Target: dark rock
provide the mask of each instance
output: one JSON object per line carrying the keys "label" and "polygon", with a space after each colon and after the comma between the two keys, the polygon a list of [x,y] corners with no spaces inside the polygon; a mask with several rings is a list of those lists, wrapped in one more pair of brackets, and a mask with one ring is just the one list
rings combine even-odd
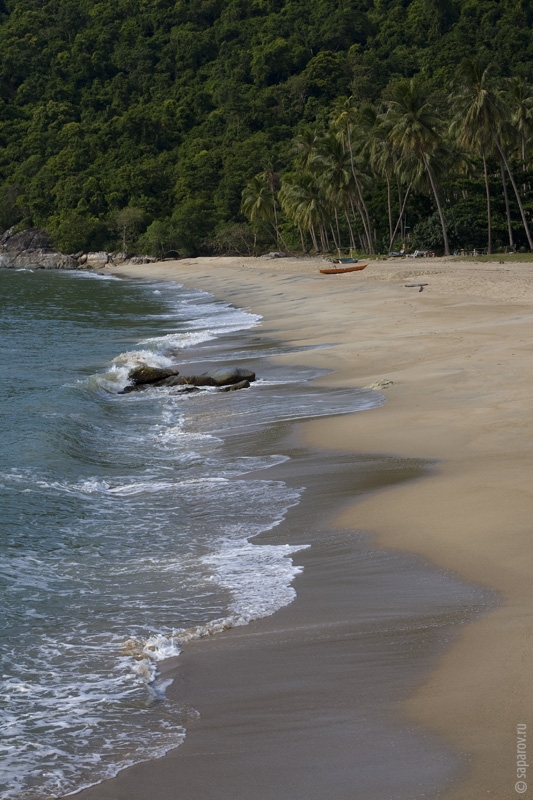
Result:
{"label": "dark rock", "polygon": [[161,385],[168,386],[194,386],[198,387],[203,386],[216,386],[215,381],[206,375],[201,376],[188,376],[170,377],[165,379]]}
{"label": "dark rock", "polygon": [[235,367],[215,369],[197,376],[182,376],[176,368],[157,368],[146,365],[141,365],[129,371],[128,377],[132,384],[125,387],[121,393],[125,394],[134,391],[138,391],[151,387],[175,387],[184,392],[189,391],[195,391],[200,387],[214,387],[226,392],[234,389],[249,388],[251,382],[255,381],[256,377],[254,372],[248,369]]}
{"label": "dark rock", "polygon": [[175,368],[157,368],[143,364],[138,367],[134,368],[129,372],[128,377],[134,386],[148,384],[152,384],[156,382],[162,382],[168,378],[179,375],[179,371]]}
{"label": "dark rock", "polygon": [[12,226],[4,232],[0,238],[0,247],[2,247],[13,234],[15,226]]}
{"label": "dark rock", "polygon": [[220,386],[226,386],[246,380],[253,382],[256,378],[255,373],[249,369],[236,367],[232,367],[228,368],[220,368],[212,370],[202,375],[209,378],[215,382],[211,385]]}
{"label": "dark rock", "polygon": [[45,231],[36,229],[29,229],[21,231],[17,233],[13,233],[13,228],[9,228],[3,235],[0,240],[0,244],[8,250],[13,250],[17,251],[43,249],[47,250],[51,249],[49,236]]}
{"label": "dark rock", "polygon": [[221,392],[226,392],[233,391],[250,387],[250,382],[247,380],[242,380],[242,381],[228,385],[220,387],[219,390]]}
{"label": "dark rock", "polygon": [[193,386],[205,386],[218,387],[227,386],[241,382],[244,380],[251,382],[255,380],[255,373],[248,369],[231,367],[215,369],[197,376],[188,376],[170,377],[164,380],[161,385],[170,386],[182,386],[186,385]]}

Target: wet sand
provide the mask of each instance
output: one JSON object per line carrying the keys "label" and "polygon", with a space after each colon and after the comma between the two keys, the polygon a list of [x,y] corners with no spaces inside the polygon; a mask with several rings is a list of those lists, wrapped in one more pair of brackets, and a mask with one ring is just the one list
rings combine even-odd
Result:
{"label": "wet sand", "polygon": [[[366,386],[387,378],[386,405],[363,413],[310,422],[300,434],[307,445],[351,454],[360,452],[439,460],[426,477],[362,496],[356,486],[335,498],[336,518],[308,510],[301,526],[313,546],[296,557],[307,569],[296,581],[297,601],[270,618],[187,647],[178,662],[165,665],[178,676],[172,690],[202,712],[202,719],[190,724],[187,742],[165,758],[124,771],[117,778],[79,794],[84,798],[245,798],[409,798],[417,796],[467,800],[516,795],[516,724],[529,723],[531,691],[531,513],[533,506],[531,482],[530,343],[533,267],[527,263],[481,264],[441,260],[372,262],[365,272],[333,277],[319,276],[317,260],[205,259],[115,269],[119,274],[174,279],[264,315],[261,334],[317,349],[282,356],[284,363],[304,363],[336,370],[321,380],[332,385]],[[356,579],[363,531],[372,532],[384,558],[396,559],[394,575],[408,575],[414,563],[424,572],[428,561],[451,574],[426,571],[426,585],[448,580],[445,596],[458,598],[458,614],[433,609],[420,581],[411,582],[413,597],[424,598],[439,620],[428,637],[427,618],[399,601],[406,595],[386,568],[382,607],[362,620]],[[401,605],[406,636],[394,652],[405,654],[405,669],[387,671],[387,642],[399,637],[390,620]],[[447,625],[470,618],[497,595],[502,605],[460,628],[459,637],[449,635]],[[381,753],[365,745],[369,724],[382,747]],[[386,765],[381,784],[374,779],[380,763]],[[405,283],[428,282],[422,293]],[[419,763],[418,770],[407,772],[405,764]],[[485,595],[472,585],[488,587]],[[331,474],[325,484],[333,491]]]}

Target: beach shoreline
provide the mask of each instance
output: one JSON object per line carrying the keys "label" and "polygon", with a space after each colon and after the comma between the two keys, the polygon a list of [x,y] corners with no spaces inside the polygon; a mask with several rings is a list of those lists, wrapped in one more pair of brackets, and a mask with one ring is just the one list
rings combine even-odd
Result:
{"label": "beach shoreline", "polygon": [[[426,479],[399,485],[349,504],[334,522],[339,528],[372,531],[383,548],[418,554],[439,567],[496,592],[503,602],[499,608],[466,626],[453,646],[440,655],[438,666],[402,705],[406,715],[472,758],[461,779],[440,796],[449,800],[477,800],[482,796],[512,796],[516,777],[516,725],[529,722],[522,703],[530,694],[531,645],[528,636],[531,596],[530,580],[532,555],[529,532],[533,493],[528,480],[531,458],[528,376],[529,332],[533,286],[529,263],[479,264],[440,259],[372,262],[366,271],[343,276],[320,276],[318,259],[278,259],[215,258],[113,268],[115,275],[172,280],[211,292],[215,297],[263,315],[262,333],[298,345],[314,345],[314,349],[282,356],[284,363],[306,363],[335,371],[321,380],[329,384],[359,387],[390,381],[384,392],[390,402],[364,413],[307,422],[304,437],[309,446],[346,452],[378,453],[440,462]],[[130,796],[121,793],[121,776],[87,792],[87,798]],[[158,761],[138,767],[157,775]],[[427,283],[422,292],[405,284]]]}

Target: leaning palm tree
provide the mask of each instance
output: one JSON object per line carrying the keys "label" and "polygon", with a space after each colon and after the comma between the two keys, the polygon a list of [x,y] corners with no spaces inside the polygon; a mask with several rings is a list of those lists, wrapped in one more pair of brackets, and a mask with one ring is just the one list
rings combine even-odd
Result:
{"label": "leaning palm tree", "polygon": [[507,99],[502,91],[498,91],[498,98],[501,110],[499,124],[494,133],[494,140],[497,152],[504,166],[512,186],[519,209],[523,225],[528,241],[530,251],[533,251],[533,240],[521,198],[507,154],[507,149],[512,150],[513,141],[515,138],[516,131],[513,126],[512,119],[512,111],[505,99]]}
{"label": "leaning palm tree", "polygon": [[455,112],[451,128],[460,148],[481,157],[483,165],[483,171],[486,193],[488,236],[487,253],[492,253],[492,235],[491,202],[487,164],[487,158],[495,151],[495,142],[494,133],[500,124],[501,116],[501,104],[492,84],[490,75],[491,67],[482,68],[479,57],[463,59],[457,71],[453,94],[449,97]]}
{"label": "leaning palm tree", "polygon": [[390,125],[388,136],[400,159],[410,163],[417,160],[428,179],[437,208],[442,229],[445,255],[449,255],[450,251],[445,221],[436,181],[436,161],[443,142],[440,130],[442,125],[434,104],[423,86],[417,78],[400,80],[391,90],[388,104],[387,121]]}

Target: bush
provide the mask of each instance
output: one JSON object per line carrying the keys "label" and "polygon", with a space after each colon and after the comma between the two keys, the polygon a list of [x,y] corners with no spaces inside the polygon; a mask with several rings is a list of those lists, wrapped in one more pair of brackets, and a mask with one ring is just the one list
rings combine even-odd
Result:
{"label": "bush", "polygon": [[79,251],[94,251],[107,249],[110,243],[110,232],[108,227],[103,221],[86,216],[75,210],[66,210],[61,213],[48,219],[46,227],[50,234],[53,245],[63,252],[72,253]]}
{"label": "bush", "polygon": [[[487,247],[487,233],[486,222],[484,227],[475,219],[457,207],[443,212],[451,251],[458,249],[466,249],[470,250],[476,248]],[[439,215],[437,211],[427,219],[415,225],[413,229],[411,245],[414,249],[425,250],[443,250],[444,245],[441,224]]]}

